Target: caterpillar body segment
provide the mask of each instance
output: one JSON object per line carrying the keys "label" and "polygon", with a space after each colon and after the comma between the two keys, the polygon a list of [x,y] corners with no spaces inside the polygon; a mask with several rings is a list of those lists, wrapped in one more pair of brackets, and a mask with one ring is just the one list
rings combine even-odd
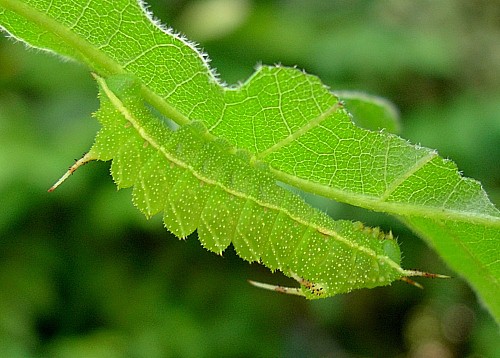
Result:
{"label": "caterpillar body segment", "polygon": [[101,160],[112,160],[111,173],[118,188],[133,187],[132,194],[134,204],[148,217],[162,212],[165,227],[181,239],[197,230],[200,242],[207,249],[220,255],[231,243],[242,258],[250,262],[260,262],[272,270],[279,270],[298,281],[300,288],[274,289],[277,291],[303,295],[310,299],[326,297],[360,288],[368,288],[385,285],[409,275],[400,265],[401,255],[397,243],[388,235],[375,234],[358,223],[347,221],[335,221],[322,212],[309,206],[299,197],[277,185],[266,165],[254,160],[252,154],[232,148],[223,140],[214,140],[200,122],[193,122],[173,131],[168,128],[163,120],[154,116],[144,104],[139,93],[140,85],[130,76],[117,76],[105,80],[99,77],[101,107],[96,115],[102,126],[89,153],[90,157]]}

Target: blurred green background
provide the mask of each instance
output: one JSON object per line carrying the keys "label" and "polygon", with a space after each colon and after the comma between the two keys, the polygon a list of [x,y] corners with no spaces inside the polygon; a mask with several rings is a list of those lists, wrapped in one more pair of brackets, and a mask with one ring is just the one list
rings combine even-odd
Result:
{"label": "blurred green background", "polygon": [[[473,357],[500,357],[499,329],[462,278],[424,282],[424,291],[398,282],[389,287],[365,290],[314,302],[252,288],[245,280],[294,284],[256,264],[246,264],[229,248],[222,258],[204,250],[194,235],[183,242],[170,236],[156,217],[148,221],[131,205],[130,190],[117,191],[108,173],[109,163],[89,163],[53,194],[46,193],[55,180],[89,148],[98,126],[90,114],[97,109],[96,86],[86,68],[0,38],[0,357]],[[321,77],[333,89],[357,89],[393,100],[401,112],[402,136],[413,142],[437,149],[441,155],[454,160],[464,175],[480,180],[494,203],[500,204],[500,0],[382,1],[217,0],[197,1],[149,1],[155,16],[202,45],[223,80],[231,84],[246,80],[257,63],[295,65]],[[336,218],[350,218],[391,230],[399,237],[404,256],[404,267],[455,275],[425,244],[392,218],[317,199]]]}

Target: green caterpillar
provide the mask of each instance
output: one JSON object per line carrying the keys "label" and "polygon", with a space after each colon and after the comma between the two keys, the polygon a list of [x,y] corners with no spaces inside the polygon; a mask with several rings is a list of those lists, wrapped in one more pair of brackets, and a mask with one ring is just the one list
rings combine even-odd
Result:
{"label": "green caterpillar", "polygon": [[96,76],[100,89],[101,106],[96,116],[102,126],[90,151],[81,159],[54,185],[53,190],[81,165],[92,160],[112,160],[111,173],[118,188],[133,187],[133,203],[148,217],[162,212],[166,228],[182,239],[197,230],[199,239],[205,248],[220,255],[231,243],[240,257],[250,262],[260,262],[272,270],[278,270],[300,282],[300,288],[290,288],[254,283],[258,286],[313,298],[326,297],[360,288],[369,288],[386,285],[398,279],[409,281],[408,276],[439,276],[400,268],[401,254],[397,243],[392,236],[350,221],[335,221],[322,212],[309,206],[299,197],[277,185],[265,163],[257,161],[250,153],[232,148],[224,141],[213,137],[201,122],[193,122],[173,132],[145,106],[139,92],[140,85],[132,76],[120,75],[105,80]]}

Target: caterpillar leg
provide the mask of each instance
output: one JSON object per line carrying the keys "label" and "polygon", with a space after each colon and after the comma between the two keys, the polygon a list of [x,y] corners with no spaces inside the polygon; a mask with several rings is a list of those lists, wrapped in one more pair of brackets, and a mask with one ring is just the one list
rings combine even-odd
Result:
{"label": "caterpillar leg", "polygon": [[278,285],[274,285],[253,281],[249,280],[249,283],[257,287],[277,292],[305,297],[307,296],[305,295],[301,288],[305,288],[311,293],[315,296],[320,297],[325,294],[324,288],[320,285],[312,282],[303,278],[292,272],[291,277],[297,281],[302,287],[286,287]]}
{"label": "caterpillar leg", "polygon": [[302,286],[306,288],[314,295],[320,297],[324,295],[325,294],[324,289],[320,284],[316,283],[314,283],[308,280],[303,278],[292,272],[292,278],[293,278]]}
{"label": "caterpillar leg", "polygon": [[304,297],[305,296],[303,292],[302,293],[301,288],[291,287],[286,287],[278,285],[274,285],[248,280],[249,283],[256,287],[281,293],[287,294],[296,295]]}

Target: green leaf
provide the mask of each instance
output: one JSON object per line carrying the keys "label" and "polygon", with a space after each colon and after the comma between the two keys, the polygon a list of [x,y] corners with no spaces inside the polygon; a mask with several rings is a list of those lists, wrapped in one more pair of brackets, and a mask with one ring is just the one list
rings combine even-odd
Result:
{"label": "green leaf", "polygon": [[[295,69],[280,67],[260,67],[248,81],[237,87],[229,87],[220,83],[208,66],[206,56],[199,52],[194,45],[171,31],[159,27],[148,18],[138,4],[130,0],[112,1],[96,0],[83,3],[63,1],[28,1],[0,0],[0,25],[13,36],[33,46],[50,50],[85,63],[102,77],[123,73],[133,74],[141,83],[141,97],[166,117],[182,126],[198,120],[208,129],[209,143],[215,137],[224,138],[230,146],[249,152],[250,162],[266,162],[273,178],[306,191],[366,208],[396,215],[429,242],[455,271],[464,276],[477,291],[497,320],[500,316],[500,265],[498,245],[500,238],[500,213],[489,200],[478,182],[461,176],[452,162],[440,158],[435,151],[410,144],[397,136],[383,132],[366,130],[356,126],[337,98],[316,78]],[[140,150],[127,159],[140,164],[142,154]],[[128,185],[134,181],[125,173],[118,185]]]}
{"label": "green leaf", "polygon": [[400,130],[399,114],[397,108],[390,102],[383,98],[354,91],[335,91],[335,95],[339,97],[345,104],[347,110],[352,114],[354,123],[362,128],[374,130],[386,130],[391,133],[397,134]]}

